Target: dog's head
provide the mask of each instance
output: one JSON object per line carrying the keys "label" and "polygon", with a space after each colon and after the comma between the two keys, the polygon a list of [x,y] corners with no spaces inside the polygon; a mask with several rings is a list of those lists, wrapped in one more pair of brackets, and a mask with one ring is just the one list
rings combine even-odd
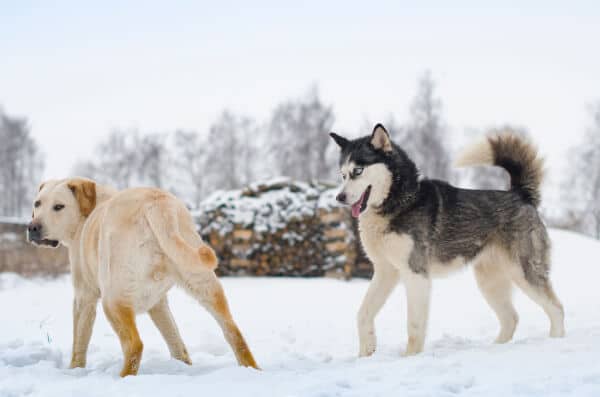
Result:
{"label": "dog's head", "polygon": [[371,135],[353,140],[349,140],[334,133],[329,134],[341,149],[340,168],[342,179],[342,186],[337,198],[339,202],[351,206],[352,216],[356,218],[371,208],[382,209],[393,206],[392,202],[387,199],[402,201],[401,193],[415,190],[417,182],[417,171],[415,165],[401,149],[391,141],[390,136],[382,124],[376,124]]}
{"label": "dog's head", "polygon": [[28,240],[34,244],[42,246],[55,248],[62,242],[68,241],[73,238],[81,224],[96,206],[96,183],[90,180],[81,178],[74,178],[65,180],[51,180],[41,184],[33,204],[32,220],[28,227]]}

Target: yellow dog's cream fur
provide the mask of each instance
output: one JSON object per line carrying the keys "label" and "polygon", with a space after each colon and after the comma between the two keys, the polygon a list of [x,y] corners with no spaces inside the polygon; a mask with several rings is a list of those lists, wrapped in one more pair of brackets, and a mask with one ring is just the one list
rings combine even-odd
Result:
{"label": "yellow dog's cream fur", "polygon": [[[100,298],[105,314],[120,339],[124,355],[124,363],[121,376],[137,374],[143,348],[135,323],[135,314],[147,312],[163,336],[173,357],[187,363],[191,362],[168,305],[166,293],[175,284],[181,285],[213,315],[223,330],[226,339],[234,351],[240,365],[258,367],[242,335],[232,317],[221,285],[214,272],[217,262],[214,251],[202,241],[197,233],[191,216],[183,204],[172,195],[159,189],[147,188],[128,189],[120,192],[85,178],[49,181],[42,184],[36,199],[32,221],[42,226],[44,239],[58,241],[68,248],[74,289],[73,318],[73,346],[71,367],[85,367],[86,354],[96,313],[97,302]],[[55,211],[56,204],[64,205],[63,209]]]}

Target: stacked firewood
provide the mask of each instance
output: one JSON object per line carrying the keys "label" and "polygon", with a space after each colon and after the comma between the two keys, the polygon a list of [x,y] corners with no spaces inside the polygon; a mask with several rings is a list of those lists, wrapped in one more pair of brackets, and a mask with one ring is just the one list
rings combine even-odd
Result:
{"label": "stacked firewood", "polygon": [[[343,278],[372,276],[372,267],[362,252],[357,236],[356,223],[350,216],[348,209],[340,207],[335,200],[336,188],[324,184],[296,182],[284,179],[251,185],[242,190],[215,193],[205,201],[195,215],[200,234],[217,251],[220,261],[217,271],[220,275],[296,276],[312,277],[323,276]],[[9,271],[26,275],[39,274],[58,274],[68,271],[68,259],[66,250],[62,248],[56,250],[36,248],[25,240],[26,222],[10,222],[0,220],[0,272]]]}
{"label": "stacked firewood", "polygon": [[0,219],[0,272],[14,272],[25,276],[40,275],[57,275],[69,271],[69,263],[66,249],[63,247],[56,249],[42,248],[38,248],[27,242],[26,237],[27,222],[14,220]]}
{"label": "stacked firewood", "polygon": [[295,182],[285,178],[268,182],[254,184],[242,190],[215,193],[203,202],[201,209],[195,214],[201,236],[216,250],[220,260],[218,271],[219,275],[255,275],[278,276],[326,276],[348,278],[354,276],[370,277],[371,267],[360,251],[354,223],[347,209],[339,207],[335,201],[335,188],[324,184]]}

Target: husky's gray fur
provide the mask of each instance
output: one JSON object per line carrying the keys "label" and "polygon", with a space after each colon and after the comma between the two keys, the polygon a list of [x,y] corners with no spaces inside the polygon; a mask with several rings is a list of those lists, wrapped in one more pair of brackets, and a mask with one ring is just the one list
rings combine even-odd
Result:
{"label": "husky's gray fur", "polygon": [[336,134],[331,134],[341,149],[340,164],[344,185],[337,199],[352,206],[352,215],[358,217],[361,241],[367,255],[374,264],[374,277],[359,313],[360,355],[370,355],[375,349],[374,318],[399,280],[406,284],[409,309],[407,355],[419,352],[423,349],[432,276],[449,273],[467,263],[473,263],[478,284],[484,296],[497,315],[501,325],[501,331],[496,342],[506,342],[512,338],[518,318],[511,301],[511,288],[513,283],[544,308],[551,321],[551,336],[564,336],[563,308],[553,291],[549,278],[550,264],[550,240],[537,210],[540,200],[540,186],[543,172],[542,163],[533,146],[521,138],[510,134],[491,136],[465,153],[459,165],[475,165],[488,164],[503,167],[511,176],[511,188],[507,191],[461,189],[439,180],[420,179],[415,165],[401,148],[393,143],[384,127],[378,123],[371,135],[354,140],[348,140]]}

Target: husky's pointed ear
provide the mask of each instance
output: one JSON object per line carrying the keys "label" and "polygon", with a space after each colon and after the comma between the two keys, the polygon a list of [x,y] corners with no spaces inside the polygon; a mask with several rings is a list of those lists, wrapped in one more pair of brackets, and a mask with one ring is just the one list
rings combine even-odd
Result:
{"label": "husky's pointed ear", "polygon": [[81,214],[86,217],[93,211],[96,205],[96,185],[93,181],[82,179],[72,179],[67,185],[74,195],[79,205]]}
{"label": "husky's pointed ear", "polygon": [[329,134],[340,148],[343,149],[348,145],[349,141],[349,140],[333,132],[332,132]]}
{"label": "husky's pointed ear", "polygon": [[392,144],[388,133],[382,124],[378,123],[374,128],[371,138],[370,142],[372,146],[376,149],[382,150],[385,152],[392,152]]}

